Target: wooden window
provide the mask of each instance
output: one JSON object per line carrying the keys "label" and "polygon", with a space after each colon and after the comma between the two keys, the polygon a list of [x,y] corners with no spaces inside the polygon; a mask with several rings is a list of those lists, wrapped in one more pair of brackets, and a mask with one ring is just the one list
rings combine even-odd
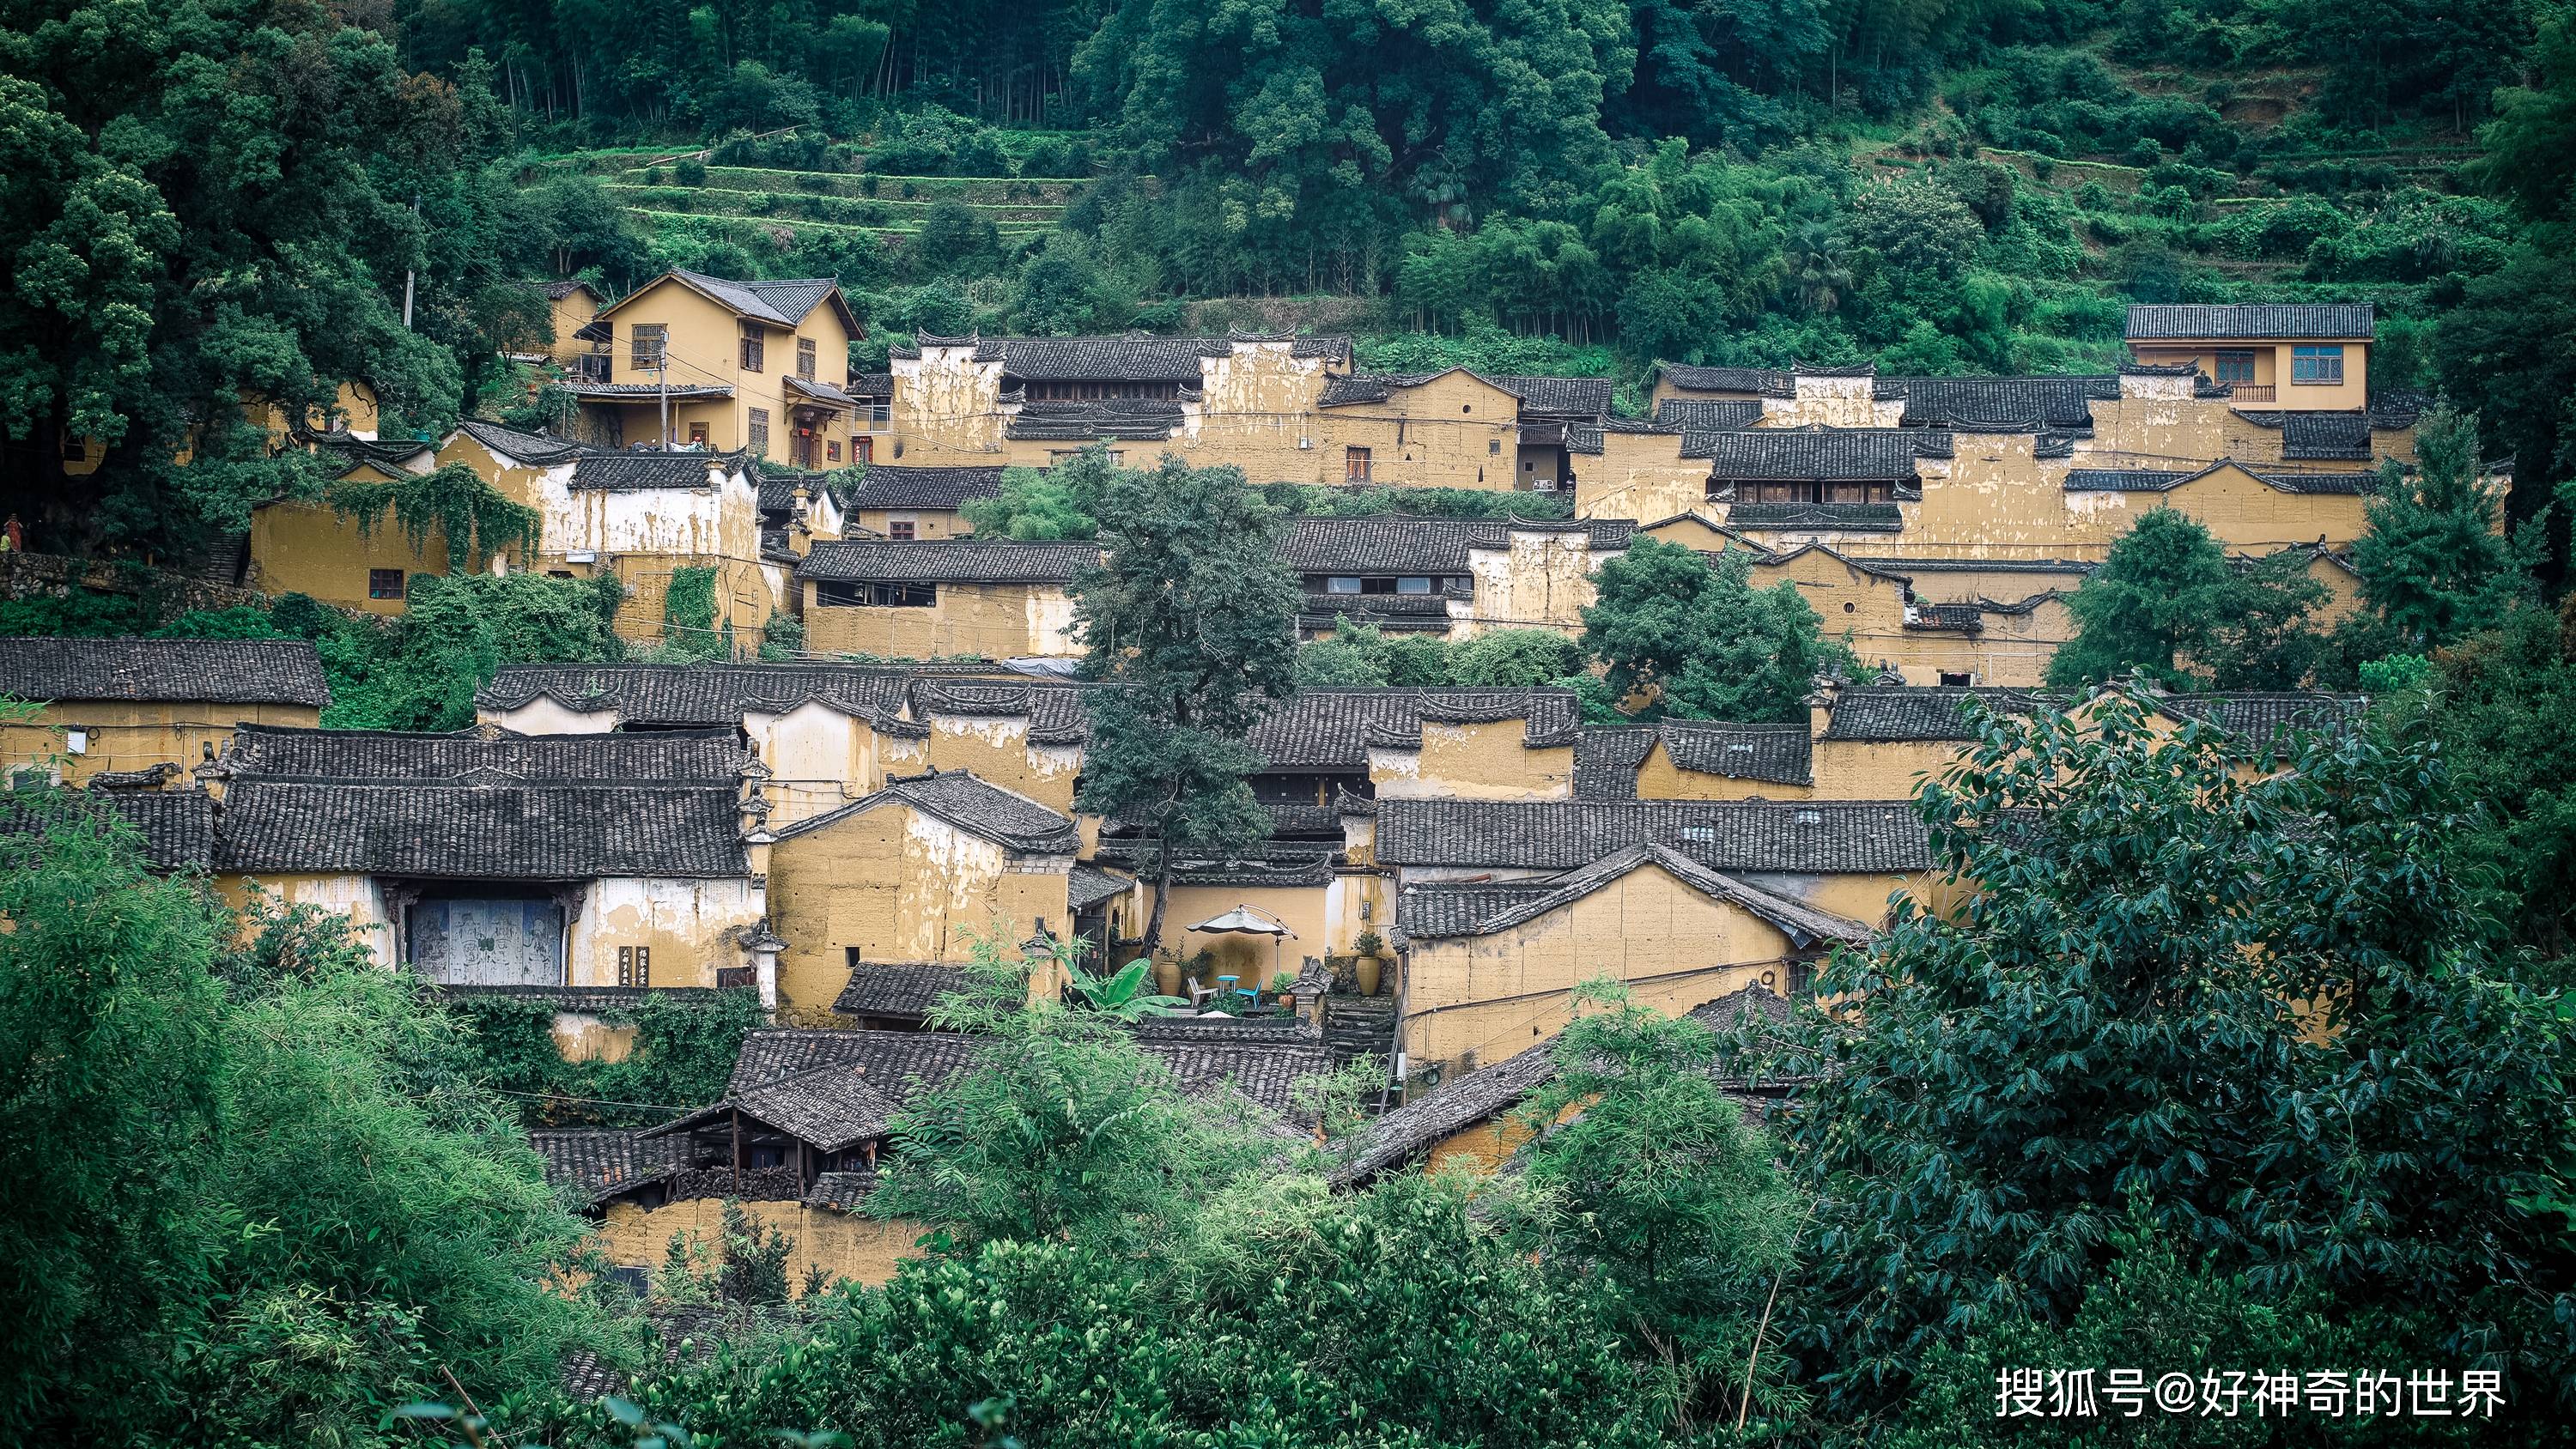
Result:
{"label": "wooden window", "polygon": [[1346,447],[1346,482],[1365,483],[1371,481],[1371,450],[1363,447]]}
{"label": "wooden window", "polygon": [[693,422],[688,425],[688,441],[692,446],[703,447],[709,442],[708,425],[704,422]]}
{"label": "wooden window", "polygon": [[847,581],[817,581],[815,585],[816,605],[832,607],[933,607],[936,601],[936,586],[932,584],[894,584]]}
{"label": "wooden window", "polygon": [[368,573],[368,598],[376,600],[403,600],[406,596],[406,580],[404,572],[399,569],[370,569]]}
{"label": "wooden window", "polygon": [[742,370],[755,373],[762,372],[765,366],[765,335],[758,323],[746,321],[740,323],[739,359]]}
{"label": "wooden window", "polygon": [[2339,345],[2309,345],[2293,347],[2292,384],[2319,385],[2339,385],[2344,381],[2343,348]]}
{"label": "wooden window", "polygon": [[1938,676],[1939,685],[1945,687],[1967,687],[1973,684],[1971,673],[1942,671]]}
{"label": "wooden window", "polygon": [[914,541],[917,536],[916,530],[917,526],[914,520],[888,520],[887,535],[890,540],[905,541]]}
{"label": "wooden window", "polygon": [[1427,577],[1407,577],[1396,580],[1396,592],[1401,595],[1428,595],[1432,593],[1432,580]]}
{"label": "wooden window", "polygon": [[2237,384],[2252,385],[2255,381],[2255,354],[2249,350],[2221,350],[2216,355],[2216,382],[2223,384]]}
{"label": "wooden window", "polygon": [[872,462],[872,449],[873,439],[865,436],[860,436],[852,438],[852,461],[863,464]]}
{"label": "wooden window", "polygon": [[1327,579],[1327,592],[1333,594],[1355,595],[1362,592],[1362,580],[1355,576],[1334,576]]}
{"label": "wooden window", "polygon": [[842,445],[839,440],[826,440],[826,457],[828,461],[836,463],[842,461]]}
{"label": "wooden window", "polygon": [[811,339],[799,336],[796,340],[797,356],[797,376],[809,381],[814,379],[817,359],[816,343]]}
{"label": "wooden window", "polygon": [[667,328],[666,324],[649,324],[637,323],[630,328],[630,367],[636,371],[649,372],[661,370],[666,350]]}
{"label": "wooden window", "polygon": [[754,456],[764,458],[768,456],[770,414],[765,408],[749,408],[748,413],[748,436],[747,447]]}
{"label": "wooden window", "polygon": [[618,985],[624,987],[650,987],[649,947],[621,946],[618,950]]}

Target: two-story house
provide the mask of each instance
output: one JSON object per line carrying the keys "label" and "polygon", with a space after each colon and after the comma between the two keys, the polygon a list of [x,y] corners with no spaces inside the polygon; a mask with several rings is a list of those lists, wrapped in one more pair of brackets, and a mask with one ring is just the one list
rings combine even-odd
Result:
{"label": "two-story house", "polygon": [[575,378],[566,387],[581,403],[587,439],[603,446],[655,445],[735,452],[807,469],[830,469],[856,461],[882,401],[850,392],[849,345],[866,331],[832,277],[738,282],[674,268],[598,314],[591,327],[608,329],[607,379]]}

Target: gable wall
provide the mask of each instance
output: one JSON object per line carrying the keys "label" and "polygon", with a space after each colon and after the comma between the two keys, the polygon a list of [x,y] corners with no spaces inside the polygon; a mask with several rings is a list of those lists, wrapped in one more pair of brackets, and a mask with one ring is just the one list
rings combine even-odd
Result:
{"label": "gable wall", "polygon": [[848,981],[848,947],[870,961],[966,961],[969,933],[1003,931],[1006,942],[1024,940],[1041,917],[1057,935],[1068,934],[1068,857],[1013,857],[1001,847],[896,801],[780,841],[770,849],[771,928],[789,944],[778,960],[781,1022],[829,1019],[833,1002]]}
{"label": "gable wall", "polygon": [[[237,704],[181,701],[73,701],[39,704],[31,720],[0,723],[0,762],[13,767],[53,766],[63,784],[82,785],[98,773],[139,770],[164,762],[178,765],[182,773],[174,783],[184,788],[209,747],[219,756],[229,747],[239,723],[304,727],[318,727],[320,711],[312,706],[278,703]],[[91,731],[87,753],[71,756],[63,730],[78,726]]]}
{"label": "gable wall", "polygon": [[1071,623],[1072,601],[1063,585],[977,584],[939,583],[933,607],[845,607],[817,603],[811,581],[803,583],[809,651],[822,654],[861,653],[885,658],[922,659],[949,656],[977,656],[996,659],[1030,655],[1070,657],[1080,650],[1062,631]]}
{"label": "gable wall", "polygon": [[1526,748],[1526,720],[1514,718],[1486,723],[1452,724],[1425,720],[1421,727],[1422,746],[1419,751],[1370,747],[1370,773],[1375,792],[1381,798],[1519,800],[1565,799],[1572,798],[1573,747]]}
{"label": "gable wall", "polygon": [[1417,941],[1406,955],[1404,1046],[1412,1071],[1437,1062],[1449,1073],[1498,1062],[1561,1030],[1573,1019],[1572,987],[1603,976],[1627,982],[1639,1003],[1677,1014],[1772,973],[1773,988],[1785,990],[1788,940],[1779,930],[1738,907],[1706,897],[1651,862],[1582,899],[1529,923],[1491,936]]}

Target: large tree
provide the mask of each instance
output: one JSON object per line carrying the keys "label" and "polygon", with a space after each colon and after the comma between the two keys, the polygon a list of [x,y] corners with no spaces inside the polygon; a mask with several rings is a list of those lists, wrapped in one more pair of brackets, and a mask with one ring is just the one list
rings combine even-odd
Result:
{"label": "large tree", "polygon": [[1263,764],[1245,739],[1267,709],[1294,690],[1298,580],[1281,558],[1286,517],[1230,467],[1197,469],[1168,454],[1154,470],[1117,470],[1099,494],[1101,563],[1073,583],[1076,638],[1085,646],[1085,676],[1118,686],[1091,694],[1092,731],[1079,799],[1080,809],[1151,828],[1157,841],[1155,898],[1143,943],[1149,953],[1159,947],[1175,853],[1237,849],[1265,838],[1270,824],[1245,780]]}
{"label": "large tree", "polygon": [[2255,560],[2231,560],[2203,524],[2171,508],[2159,507],[2145,514],[2113,544],[2103,566],[2084,579],[2067,603],[2079,631],[2050,661],[2049,682],[2070,687],[2140,672],[2172,685],[2282,689],[2302,684],[2322,645],[2307,617],[2328,595],[2306,572],[2313,558],[2304,551],[2286,551]]}
{"label": "large tree", "polygon": [[1786,1127],[1794,1168],[1818,1202],[1796,1340],[1808,1373],[1848,1409],[1889,1403],[1935,1344],[2024,1316],[2062,1326],[2078,1308],[2131,1204],[2186,1259],[2275,1298],[2310,1291],[2395,1323],[2423,1303],[2441,1317],[2412,1346],[2418,1355],[2499,1354],[2538,1400],[2566,1394],[2563,1314],[2576,1263],[2552,1204],[2571,1202],[2560,1003],[2517,984],[2489,947],[2496,928],[2445,862],[2444,838],[2467,824],[2437,749],[2357,729],[2295,746],[2284,770],[2250,776],[2235,744],[2200,726],[2161,732],[2138,702],[2109,694],[2076,717],[1983,718],[1979,742],[1917,797],[1940,877],[1976,883],[1944,904],[1900,899],[1890,931],[1865,951],[1837,958],[1818,982],[1838,1008],[1811,1018],[1812,1050],[1789,1068],[1814,1079]]}
{"label": "large tree", "polygon": [[2364,600],[2416,651],[2437,647],[2498,622],[2510,604],[2530,591],[2529,570],[2538,560],[2541,530],[2527,526],[2510,538],[2505,531],[2504,487],[2485,476],[2476,417],[2439,405],[2423,417],[2417,433],[2419,464],[2412,477],[2392,462],[2383,471],[2380,488],[2367,507],[2367,529],[2353,550]]}
{"label": "large tree", "polygon": [[1596,600],[1583,609],[1583,646],[1603,667],[1613,697],[1649,694],[1655,712],[1673,717],[1752,721],[1804,719],[1804,702],[1819,674],[1857,675],[1858,666],[1847,646],[1823,637],[1821,619],[1788,581],[1765,590],[1752,587],[1750,555],[1730,551],[1714,560],[1682,545],[1642,537],[1595,574]]}

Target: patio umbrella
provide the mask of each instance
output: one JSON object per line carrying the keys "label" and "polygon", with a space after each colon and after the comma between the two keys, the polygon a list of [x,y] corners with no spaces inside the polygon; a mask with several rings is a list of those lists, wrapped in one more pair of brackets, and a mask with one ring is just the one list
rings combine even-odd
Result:
{"label": "patio umbrella", "polygon": [[1271,937],[1274,947],[1274,977],[1278,974],[1278,944],[1284,938],[1295,937],[1295,933],[1276,917],[1246,904],[1242,904],[1210,920],[1186,928],[1188,932],[1212,934],[1236,934]]}

